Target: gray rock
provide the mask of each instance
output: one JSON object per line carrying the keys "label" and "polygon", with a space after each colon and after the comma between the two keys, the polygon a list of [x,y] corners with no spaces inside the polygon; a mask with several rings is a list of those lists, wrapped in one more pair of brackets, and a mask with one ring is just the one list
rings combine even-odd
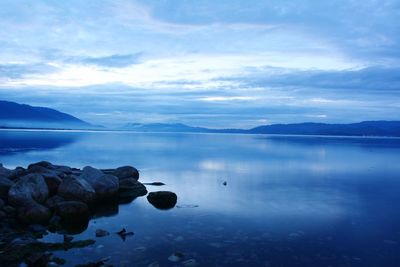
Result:
{"label": "gray rock", "polygon": [[74,176],[69,176],[64,178],[58,188],[58,195],[68,200],[74,200],[81,201],[87,203],[93,202],[95,200],[96,196],[95,190],[93,188],[89,183],[84,180]]}
{"label": "gray rock", "polygon": [[136,198],[140,196],[143,196],[147,194],[147,190],[145,186],[141,183],[137,181],[132,182],[132,180],[128,182],[125,182],[129,179],[124,179],[125,183],[124,181],[122,188],[120,185],[120,189],[118,193],[118,196],[121,202],[129,202]]}
{"label": "gray rock", "polygon": [[61,217],[62,220],[71,221],[79,221],[88,220],[89,216],[89,210],[88,206],[84,203],[79,201],[63,201],[65,202],[61,202],[56,205],[56,211],[57,215]]}
{"label": "gray rock", "polygon": [[69,175],[70,174],[72,174],[72,169],[70,167],[61,165],[54,165],[54,169],[59,172]]}
{"label": "gray rock", "polygon": [[147,197],[148,201],[155,207],[159,209],[168,209],[172,208],[176,205],[177,201],[177,196],[175,193],[167,191],[158,191],[156,192],[151,192]]}
{"label": "gray rock", "polygon": [[13,215],[16,213],[16,209],[14,207],[6,205],[6,206],[3,207],[3,210],[8,214],[12,216]]}
{"label": "gray rock", "polygon": [[45,173],[41,175],[43,175],[45,182],[47,185],[49,191],[49,195],[53,195],[57,193],[59,185],[60,185],[62,181],[60,177],[53,173]]}
{"label": "gray rock", "polygon": [[49,209],[42,205],[38,204],[34,204],[23,207],[18,208],[18,218],[22,221],[28,224],[42,224],[47,223],[51,216],[51,213]]}
{"label": "gray rock", "polygon": [[8,193],[8,198],[10,203],[15,206],[23,206],[32,205],[36,203],[41,203],[45,202],[48,197],[48,189],[46,184],[42,175],[36,174],[29,174],[20,178],[10,189]]}
{"label": "gray rock", "polygon": [[28,170],[29,169],[34,166],[38,166],[43,167],[47,169],[54,169],[54,165],[47,161],[42,161],[34,163],[33,163],[28,166]]}
{"label": "gray rock", "polygon": [[15,180],[28,174],[28,171],[22,167],[18,167],[13,170],[12,171],[12,172],[9,178],[12,180]]}
{"label": "gray rock", "polygon": [[131,166],[122,166],[124,167],[120,167],[114,170],[113,175],[114,175],[119,178],[119,180],[125,179],[127,178],[131,178],[135,180],[138,180],[139,178],[139,173],[137,169]]}
{"label": "gray rock", "polygon": [[45,206],[52,210],[54,210],[55,209],[57,204],[61,202],[64,202],[65,200],[65,199],[57,195],[55,195],[47,199],[46,204],[45,202]]}
{"label": "gray rock", "polygon": [[6,198],[8,195],[9,190],[14,183],[6,177],[0,176],[0,198]]}
{"label": "gray rock", "polygon": [[0,176],[2,176],[8,178],[9,178],[12,173],[12,171],[6,168],[1,164],[0,167]]}
{"label": "gray rock", "polygon": [[105,174],[101,171],[92,167],[88,166],[83,169],[82,173],[79,177],[87,181],[94,189],[98,198],[104,198],[111,197],[117,193],[119,188],[119,182],[118,178],[113,175],[109,174]]}

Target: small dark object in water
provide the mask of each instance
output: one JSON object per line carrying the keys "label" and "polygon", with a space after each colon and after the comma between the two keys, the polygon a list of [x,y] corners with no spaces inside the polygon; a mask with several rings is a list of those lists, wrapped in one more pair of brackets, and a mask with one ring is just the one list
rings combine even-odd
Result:
{"label": "small dark object in water", "polygon": [[103,259],[102,259],[96,262],[91,262],[84,264],[79,264],[75,266],[77,267],[99,267],[104,266],[106,262],[110,260],[110,257],[108,257]]}
{"label": "small dark object in water", "polygon": [[177,202],[177,196],[175,193],[167,191],[159,191],[157,192],[152,192],[148,194],[147,198],[150,203],[155,207],[158,209],[162,209],[164,210],[174,208]]}
{"label": "small dark object in water", "polygon": [[223,184],[225,187],[227,185],[227,181],[224,181]]}
{"label": "small dark object in water", "polygon": [[127,232],[125,228],[124,228],[120,231],[116,233],[121,237],[123,241],[125,241],[127,236],[131,236],[135,234],[132,232]]}
{"label": "small dark object in water", "polygon": [[165,185],[164,183],[160,182],[153,182],[151,183],[142,183],[145,185],[162,186]]}
{"label": "small dark object in water", "polygon": [[68,235],[64,235],[63,237],[63,241],[66,243],[68,243],[72,241],[73,240],[73,236]]}
{"label": "small dark object in water", "polygon": [[200,206],[198,205],[193,205],[189,204],[185,205],[186,204],[182,205],[178,205],[175,207],[180,208],[196,208]]}

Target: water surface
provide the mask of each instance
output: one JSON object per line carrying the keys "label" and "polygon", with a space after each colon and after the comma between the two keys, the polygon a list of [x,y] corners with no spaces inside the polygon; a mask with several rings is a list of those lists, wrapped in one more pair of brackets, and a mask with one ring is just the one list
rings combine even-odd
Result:
{"label": "water surface", "polygon": [[[178,195],[178,207],[165,211],[154,209],[143,196],[128,204],[106,210],[103,215],[90,221],[89,226],[84,232],[75,236],[75,240],[93,238],[97,241],[90,247],[54,253],[67,260],[69,266],[110,256],[110,263],[116,266],[174,266],[185,266],[183,262],[192,259],[200,266],[398,266],[400,261],[400,163],[400,139],[240,135],[208,134],[181,134],[102,132],[0,131],[0,161],[7,167],[25,166],[36,161],[47,160],[53,163],[78,167],[89,165],[100,168],[112,168],[124,165],[133,165],[139,169],[141,182],[162,181],[168,185],[161,187],[147,186],[148,191],[171,190]],[[95,238],[95,229],[104,229],[114,233],[124,227],[136,234],[124,241],[116,234],[101,238]],[[184,253],[184,259],[177,263],[169,262],[167,257],[176,252]],[[44,240],[53,242],[62,241],[62,235],[50,234]]]}

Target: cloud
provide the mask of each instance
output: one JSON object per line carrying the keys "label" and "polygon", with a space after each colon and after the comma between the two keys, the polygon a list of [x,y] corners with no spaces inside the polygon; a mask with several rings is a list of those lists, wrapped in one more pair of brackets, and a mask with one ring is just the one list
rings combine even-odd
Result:
{"label": "cloud", "polygon": [[109,56],[99,57],[90,57],[81,59],[81,63],[91,64],[99,66],[112,67],[126,67],[137,63],[140,61],[138,61],[141,55],[141,53],[137,53],[135,54],[120,55],[118,54]]}

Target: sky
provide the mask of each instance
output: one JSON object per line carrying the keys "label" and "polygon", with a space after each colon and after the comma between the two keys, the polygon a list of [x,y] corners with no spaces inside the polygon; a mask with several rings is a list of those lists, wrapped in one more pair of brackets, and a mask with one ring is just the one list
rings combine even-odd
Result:
{"label": "sky", "polygon": [[291,0],[154,0],[138,1],[108,0],[30,1],[0,0],[0,99],[53,108],[66,112],[92,123],[114,127],[130,123],[179,122],[191,125],[219,128],[247,128],[263,124],[307,122],[345,123],[367,120],[400,120],[400,0],[334,0],[330,1],[310,0],[295,1]]}

